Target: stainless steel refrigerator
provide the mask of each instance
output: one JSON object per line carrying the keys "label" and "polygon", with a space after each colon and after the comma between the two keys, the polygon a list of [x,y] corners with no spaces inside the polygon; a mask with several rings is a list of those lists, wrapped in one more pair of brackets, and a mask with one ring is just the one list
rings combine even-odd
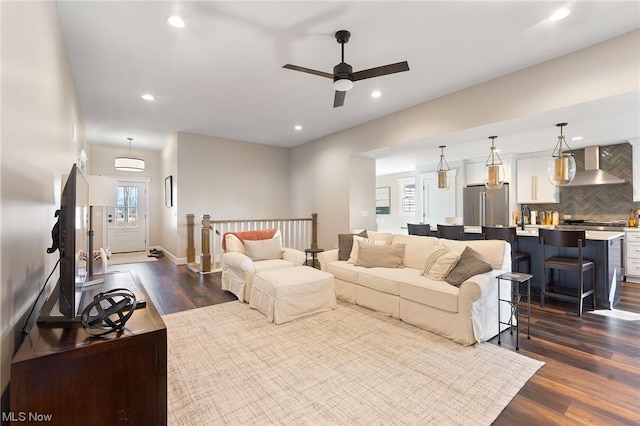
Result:
{"label": "stainless steel refrigerator", "polygon": [[506,182],[501,189],[487,189],[484,185],[468,186],[463,189],[463,215],[464,225],[469,226],[480,226],[484,225],[489,226],[501,225],[506,226],[510,226],[509,197],[509,186]]}

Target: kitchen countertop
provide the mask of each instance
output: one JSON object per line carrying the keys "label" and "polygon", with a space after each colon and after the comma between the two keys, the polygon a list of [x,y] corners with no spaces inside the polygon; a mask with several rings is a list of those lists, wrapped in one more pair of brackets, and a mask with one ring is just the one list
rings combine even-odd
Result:
{"label": "kitchen countertop", "polygon": [[[586,231],[586,240],[593,240],[608,241],[624,237],[624,232],[620,231]],[[539,228],[553,229],[553,225],[532,225],[534,226],[526,225],[524,231],[517,227],[517,235],[525,237],[537,237]],[[465,226],[465,233],[481,233],[481,227],[477,226]],[[623,228],[625,229],[640,230],[640,228]]]}

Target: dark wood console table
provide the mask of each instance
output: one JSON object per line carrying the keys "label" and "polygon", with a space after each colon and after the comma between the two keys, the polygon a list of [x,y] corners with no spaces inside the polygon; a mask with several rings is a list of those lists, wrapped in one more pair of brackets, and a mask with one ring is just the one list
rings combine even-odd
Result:
{"label": "dark wood console table", "polygon": [[39,324],[33,327],[11,362],[10,409],[15,419],[21,414],[26,417],[32,414],[51,416],[50,424],[63,425],[109,425],[114,424],[167,425],[167,337],[165,325],[135,272],[104,274],[105,283],[86,289],[81,305],[93,299],[93,295],[114,288],[124,287],[132,290],[138,299],[146,300],[146,307],[136,310],[125,326],[126,330],[120,334],[113,333],[101,338],[90,337],[79,323],[61,324]]}

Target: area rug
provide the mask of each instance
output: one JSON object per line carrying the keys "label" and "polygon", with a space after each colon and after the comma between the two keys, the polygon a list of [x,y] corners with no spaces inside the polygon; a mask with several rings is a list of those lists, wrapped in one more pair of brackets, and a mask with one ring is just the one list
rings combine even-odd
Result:
{"label": "area rug", "polygon": [[148,257],[148,253],[143,251],[144,252],[140,252],[120,253],[112,254],[108,262],[108,266],[126,264],[135,263],[150,262],[154,262],[158,259],[154,257]]}
{"label": "area rug", "polygon": [[279,325],[267,322],[265,316],[234,300],[227,303],[162,316],[168,331],[168,420],[171,425],[224,425],[396,425],[489,425],[543,363],[489,343],[465,347],[418,328],[355,305],[339,302],[336,310],[317,314]]}

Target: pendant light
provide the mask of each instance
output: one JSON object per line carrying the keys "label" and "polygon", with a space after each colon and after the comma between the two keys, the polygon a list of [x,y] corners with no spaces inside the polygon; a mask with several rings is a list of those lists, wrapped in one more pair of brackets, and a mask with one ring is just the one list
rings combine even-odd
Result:
{"label": "pendant light", "polygon": [[485,164],[486,168],[486,176],[484,181],[485,185],[488,189],[501,189],[505,180],[505,175],[503,163],[495,148],[495,140],[498,136],[490,136],[491,144],[490,153]]}
{"label": "pendant light", "polygon": [[446,146],[442,145],[438,147],[441,149],[440,158],[436,171],[436,190],[448,190],[450,186],[450,182],[449,175],[450,168],[444,157],[444,149]]}
{"label": "pendant light", "polygon": [[129,142],[129,157],[116,157],[114,164],[116,170],[123,171],[141,172],[145,170],[145,162],[143,159],[133,158],[131,155],[131,145],[133,138],[126,138]]}
{"label": "pendant light", "polygon": [[549,163],[548,170],[548,174],[550,181],[555,185],[560,186],[570,184],[574,179],[576,172],[576,164],[573,152],[567,144],[563,135],[563,127],[567,125],[567,123],[559,123],[555,125],[560,128],[560,134],[558,137],[558,141],[552,154],[552,158]]}

